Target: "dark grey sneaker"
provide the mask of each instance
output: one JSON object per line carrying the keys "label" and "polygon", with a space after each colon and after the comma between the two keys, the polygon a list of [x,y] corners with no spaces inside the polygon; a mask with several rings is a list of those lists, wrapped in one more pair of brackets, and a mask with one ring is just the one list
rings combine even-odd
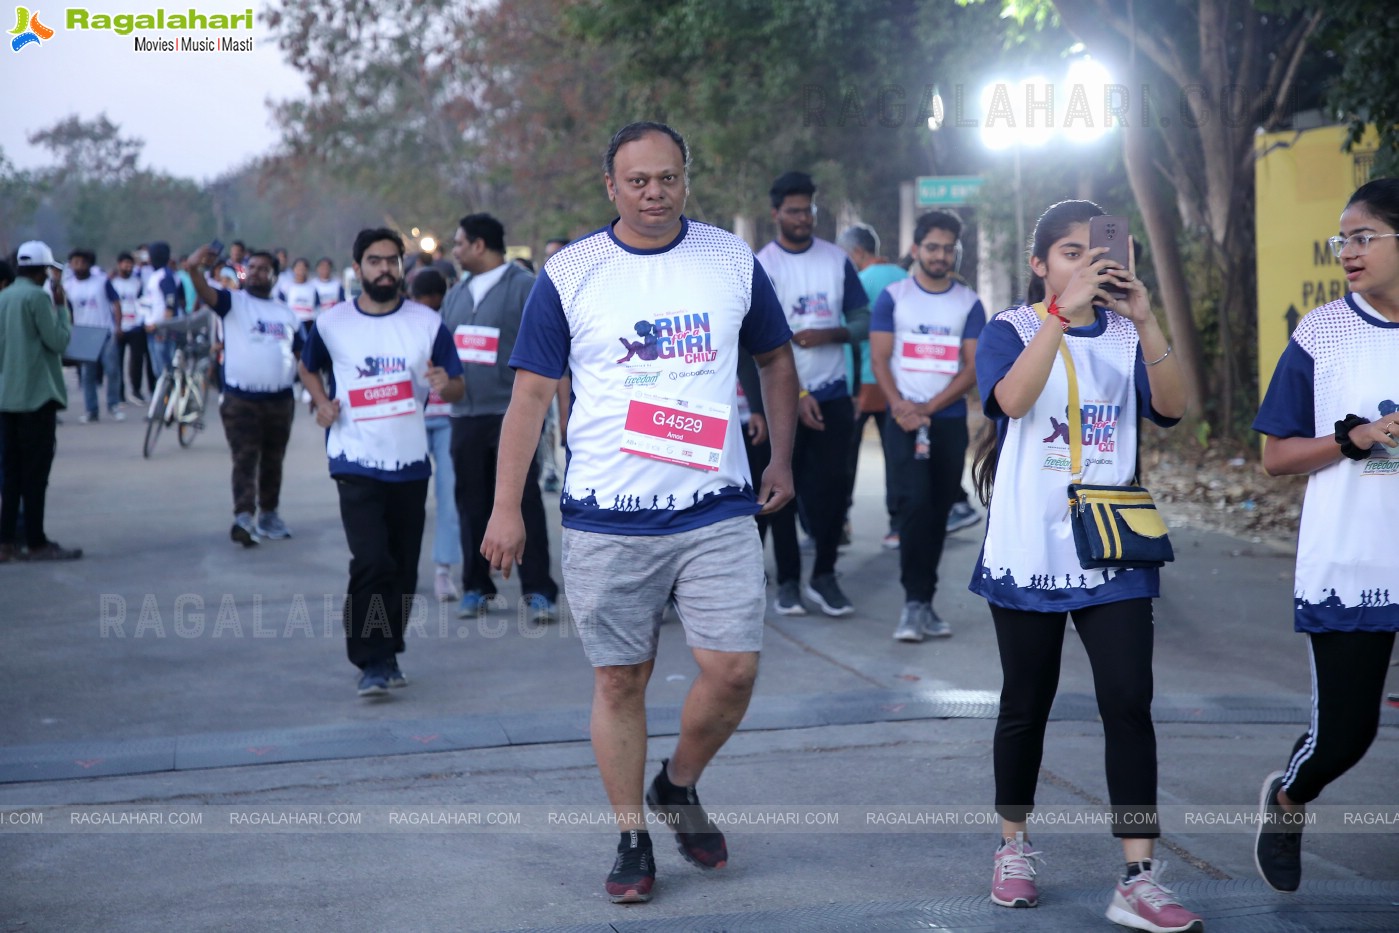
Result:
{"label": "dark grey sneaker", "polygon": [[978,524],[982,518],[968,502],[957,502],[950,509],[945,529],[946,533],[951,533]]}
{"label": "dark grey sneaker", "polygon": [[801,599],[799,582],[794,580],[779,584],[778,593],[774,603],[774,608],[777,614],[791,616],[806,615],[807,611]]}
{"label": "dark grey sneaker", "polygon": [[400,668],[396,657],[387,662],[385,673],[386,684],[390,688],[399,688],[406,687],[409,681],[403,673]]}
{"label": "dark grey sneaker", "polygon": [[289,538],[293,535],[291,531],[275,511],[263,511],[258,516],[255,527],[256,533],[259,537],[276,540]]}
{"label": "dark grey sneaker", "polygon": [[804,590],[804,595],[816,603],[824,614],[834,617],[840,617],[852,614],[854,609],[839,587],[834,574],[824,574],[820,576],[813,576]]}
{"label": "dark grey sneaker", "polygon": [[235,515],[235,522],[231,528],[230,533],[231,540],[246,547],[256,546],[259,542],[259,538],[257,534],[252,513],[242,512]]}
{"label": "dark grey sneaker", "polygon": [[373,697],[387,695],[389,686],[387,666],[381,662],[372,664],[363,669],[357,689],[359,697]]}
{"label": "dark grey sneaker", "polygon": [[923,630],[928,637],[937,638],[945,638],[953,635],[950,627],[929,605],[924,619]]}
{"label": "dark grey sneaker", "polygon": [[1303,811],[1289,813],[1277,801],[1277,796],[1282,787],[1283,771],[1276,771],[1266,776],[1262,787],[1255,847],[1255,864],[1263,880],[1275,890],[1286,893],[1295,892],[1301,883],[1300,847],[1305,815]]}
{"label": "dark grey sneaker", "polygon": [[899,624],[892,637],[896,640],[915,643],[924,641],[925,635],[926,616],[932,612],[929,604],[914,601],[906,603],[901,613]]}
{"label": "dark grey sneaker", "polygon": [[65,548],[54,541],[50,540],[38,548],[30,548],[23,554],[23,560],[36,562],[49,561],[66,561],[80,559],[83,553],[81,549],[73,548]]}

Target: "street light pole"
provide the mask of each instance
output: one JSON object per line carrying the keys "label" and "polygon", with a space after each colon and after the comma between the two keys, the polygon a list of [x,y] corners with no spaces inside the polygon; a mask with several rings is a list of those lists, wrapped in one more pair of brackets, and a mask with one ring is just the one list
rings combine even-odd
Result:
{"label": "street light pole", "polygon": [[1012,301],[1024,300],[1026,296],[1023,284],[1027,249],[1025,229],[1024,202],[1021,167],[1021,145],[1018,141],[1013,144],[1014,178],[1014,201],[1016,232],[1015,248],[1012,255],[1013,285]]}

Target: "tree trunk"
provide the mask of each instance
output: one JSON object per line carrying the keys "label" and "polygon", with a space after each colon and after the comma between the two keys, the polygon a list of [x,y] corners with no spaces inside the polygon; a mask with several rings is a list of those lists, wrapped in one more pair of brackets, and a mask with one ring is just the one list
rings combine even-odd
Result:
{"label": "tree trunk", "polygon": [[1160,299],[1165,310],[1173,351],[1178,357],[1184,373],[1192,417],[1204,417],[1203,402],[1207,396],[1204,378],[1205,366],[1178,243],[1179,221],[1176,207],[1172,199],[1162,188],[1159,175],[1152,161],[1151,146],[1146,128],[1135,122],[1123,132],[1124,159],[1130,184],[1143,218],[1160,289]]}

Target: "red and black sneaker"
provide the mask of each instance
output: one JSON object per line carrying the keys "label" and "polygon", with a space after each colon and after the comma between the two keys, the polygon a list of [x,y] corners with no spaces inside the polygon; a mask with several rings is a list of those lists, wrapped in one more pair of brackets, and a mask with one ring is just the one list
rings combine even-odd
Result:
{"label": "red and black sneaker", "polygon": [[727,850],[724,836],[711,821],[698,799],[695,786],[677,786],[670,781],[667,770],[668,762],[667,758],[646,793],[646,801],[651,810],[662,817],[662,821],[676,833],[678,850],[687,861],[703,869],[723,868],[727,861]]}
{"label": "red and black sneaker", "polygon": [[636,903],[650,901],[655,880],[655,863],[649,834],[632,830],[623,833],[619,843],[617,857],[605,884],[606,891],[613,903]]}

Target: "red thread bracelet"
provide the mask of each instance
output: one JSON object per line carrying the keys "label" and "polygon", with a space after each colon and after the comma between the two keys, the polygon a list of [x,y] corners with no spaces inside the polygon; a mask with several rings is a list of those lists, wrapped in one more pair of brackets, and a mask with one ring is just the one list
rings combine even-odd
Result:
{"label": "red thread bracelet", "polygon": [[1057,295],[1051,296],[1051,298],[1046,310],[1048,315],[1053,317],[1059,322],[1061,329],[1065,332],[1070,329],[1070,322],[1062,314],[1057,303]]}

